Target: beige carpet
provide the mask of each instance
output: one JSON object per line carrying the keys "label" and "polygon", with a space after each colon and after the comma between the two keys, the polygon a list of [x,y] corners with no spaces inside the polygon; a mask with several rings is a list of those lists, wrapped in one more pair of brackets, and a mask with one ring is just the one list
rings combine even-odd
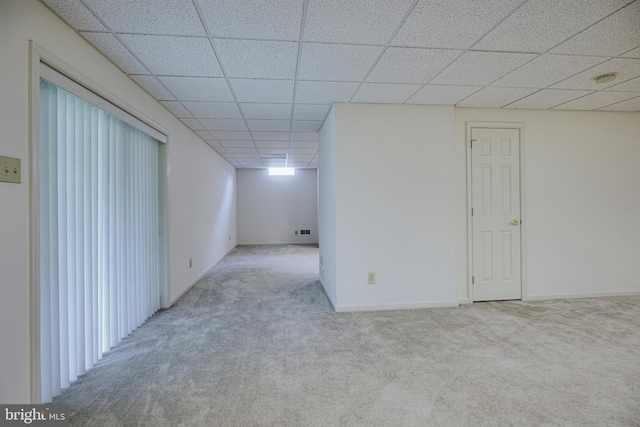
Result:
{"label": "beige carpet", "polygon": [[115,426],[640,426],[640,298],[615,298],[534,302],[479,303],[456,308],[337,314],[332,311],[318,283],[318,248],[305,246],[239,246],[169,310],[157,313],[54,402],[70,404],[72,426]]}

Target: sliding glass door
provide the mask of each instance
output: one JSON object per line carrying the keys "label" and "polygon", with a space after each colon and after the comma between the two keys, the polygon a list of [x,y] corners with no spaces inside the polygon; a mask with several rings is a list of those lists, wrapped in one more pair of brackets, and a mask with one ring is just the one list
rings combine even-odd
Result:
{"label": "sliding glass door", "polygon": [[40,187],[40,326],[42,402],[48,402],[94,365],[104,353],[139,326],[160,307],[160,290],[163,267],[160,262],[163,244],[160,240],[159,141],[97,107],[45,80],[40,81],[40,143],[39,147]]}

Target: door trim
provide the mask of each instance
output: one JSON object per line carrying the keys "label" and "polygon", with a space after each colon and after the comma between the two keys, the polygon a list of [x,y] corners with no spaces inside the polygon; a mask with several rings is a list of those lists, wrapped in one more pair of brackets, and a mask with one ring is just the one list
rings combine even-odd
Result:
{"label": "door trim", "polygon": [[526,186],[525,181],[525,146],[524,123],[518,122],[466,122],[465,148],[466,160],[466,169],[465,171],[467,180],[466,191],[467,245],[467,292],[469,303],[473,303],[473,286],[472,282],[473,266],[473,227],[471,214],[472,198],[471,149],[471,133],[473,128],[498,129],[516,129],[519,131],[520,145],[520,156],[519,160],[520,172],[520,218],[522,222],[520,226],[521,231],[520,248],[520,261],[521,267],[520,271],[521,277],[521,300],[524,301],[528,300],[526,280],[526,232],[528,222],[526,218],[525,193]]}

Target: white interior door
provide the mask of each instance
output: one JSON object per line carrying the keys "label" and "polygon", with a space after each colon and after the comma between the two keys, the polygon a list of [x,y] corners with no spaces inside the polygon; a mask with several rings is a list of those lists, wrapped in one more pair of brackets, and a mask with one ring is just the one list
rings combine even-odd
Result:
{"label": "white interior door", "polygon": [[520,140],[519,129],[503,129],[471,128],[471,136],[472,238],[472,301],[522,299],[520,242],[521,238],[520,199]]}

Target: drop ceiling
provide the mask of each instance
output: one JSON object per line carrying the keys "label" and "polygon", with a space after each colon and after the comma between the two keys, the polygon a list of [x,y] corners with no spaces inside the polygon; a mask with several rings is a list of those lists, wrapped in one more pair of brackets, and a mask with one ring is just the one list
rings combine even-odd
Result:
{"label": "drop ceiling", "polygon": [[[260,168],[272,166],[318,167],[318,132],[333,102],[451,105],[474,107],[579,110],[640,111],[640,0],[187,0],[40,0],[237,168]],[[596,85],[595,77],[608,73],[617,73],[616,80]]]}

